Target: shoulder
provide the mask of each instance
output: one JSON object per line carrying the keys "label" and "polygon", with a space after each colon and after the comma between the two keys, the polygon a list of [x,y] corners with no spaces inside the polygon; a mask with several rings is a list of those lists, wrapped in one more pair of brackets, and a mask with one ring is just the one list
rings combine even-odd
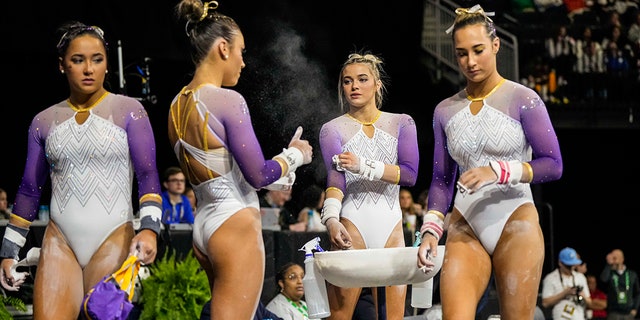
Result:
{"label": "shoulder", "polygon": [[232,89],[228,88],[221,88],[210,84],[206,84],[199,87],[195,90],[196,94],[201,98],[210,97],[214,94],[216,98],[221,98],[226,99],[222,101],[228,101],[232,103],[240,102],[245,103],[245,98],[238,92]]}

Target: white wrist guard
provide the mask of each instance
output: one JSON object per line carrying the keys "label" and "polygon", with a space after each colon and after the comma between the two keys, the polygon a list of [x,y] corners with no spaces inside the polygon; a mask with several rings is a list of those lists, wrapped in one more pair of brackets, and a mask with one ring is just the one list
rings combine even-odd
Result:
{"label": "white wrist guard", "polygon": [[510,161],[497,161],[493,160],[489,162],[492,169],[498,178],[496,182],[498,184],[510,184],[514,185],[520,183],[522,176],[522,162],[514,160]]}
{"label": "white wrist guard", "polygon": [[5,230],[4,237],[2,244],[0,248],[0,257],[5,258],[12,258],[19,261],[19,253],[21,249],[26,243],[26,237],[28,233],[29,229],[21,228],[11,224],[8,224]]}
{"label": "white wrist guard", "polygon": [[358,174],[362,175],[371,181],[376,180],[380,180],[384,173],[385,164],[380,161],[375,160],[371,160],[361,157],[359,159],[359,170]]}
{"label": "white wrist guard", "polygon": [[321,214],[321,221],[324,226],[326,223],[330,218],[335,218],[339,221],[341,209],[342,209],[342,202],[335,198],[328,198],[324,200],[323,208]]}
{"label": "white wrist guard", "polygon": [[444,226],[444,221],[437,215],[433,213],[428,213],[424,215],[423,219],[423,223],[420,229],[420,233],[424,236],[427,233],[433,235],[438,242],[440,240],[443,234]]}
{"label": "white wrist guard", "polygon": [[283,177],[294,171],[301,165],[304,163],[304,157],[301,151],[294,147],[290,147],[282,150],[284,151],[273,158],[274,159],[279,158],[287,164],[287,171],[282,173]]}
{"label": "white wrist guard", "polygon": [[154,202],[149,201],[141,204],[140,213],[140,230],[147,229],[154,231],[156,234],[160,234],[162,212],[161,205]]}
{"label": "white wrist guard", "polygon": [[264,189],[270,190],[281,191],[286,191],[291,190],[296,178],[296,176],[295,172],[290,172],[290,173],[284,176],[272,183],[264,187]]}

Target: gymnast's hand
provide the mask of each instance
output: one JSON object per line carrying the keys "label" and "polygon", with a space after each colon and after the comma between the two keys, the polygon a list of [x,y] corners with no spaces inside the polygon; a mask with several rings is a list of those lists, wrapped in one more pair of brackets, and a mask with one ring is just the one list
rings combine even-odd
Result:
{"label": "gymnast's hand", "polygon": [[493,183],[497,181],[497,177],[495,173],[490,166],[481,166],[483,167],[472,168],[464,172],[460,177],[457,184],[460,192],[464,194],[466,192],[473,193],[481,188],[485,186]]}
{"label": "gymnast's hand", "polygon": [[438,240],[435,236],[429,233],[425,233],[419,248],[418,253],[417,262],[418,268],[422,269],[425,273],[430,271],[434,269],[435,263],[432,261],[433,257],[437,256]]}
{"label": "gymnast's hand", "polygon": [[330,238],[333,248],[336,248],[344,250],[352,248],[352,240],[346,229],[343,224],[336,219],[332,218],[326,221],[326,226],[329,233]]}
{"label": "gymnast's hand", "polygon": [[313,151],[313,147],[309,144],[308,140],[300,140],[303,130],[303,129],[300,125],[296,130],[296,131],[290,142],[288,147],[294,147],[301,151],[303,155],[303,164],[308,164],[312,161]]}
{"label": "gymnast's hand", "polygon": [[157,237],[156,233],[152,231],[147,229],[143,229],[135,235],[132,241],[130,248],[130,255],[136,255],[144,266],[153,263],[155,259],[157,252]]}
{"label": "gymnast's hand", "polygon": [[12,270],[12,266],[19,262],[13,259],[7,258],[2,260],[2,274],[0,278],[0,282],[3,288],[9,291],[18,291],[21,285],[25,282],[26,278],[25,274],[15,272],[11,272]]}
{"label": "gymnast's hand", "polygon": [[358,174],[360,170],[360,161],[359,157],[355,154],[351,152],[347,151],[348,152],[341,153],[334,156],[333,159],[334,162],[339,169],[346,170],[356,174]]}

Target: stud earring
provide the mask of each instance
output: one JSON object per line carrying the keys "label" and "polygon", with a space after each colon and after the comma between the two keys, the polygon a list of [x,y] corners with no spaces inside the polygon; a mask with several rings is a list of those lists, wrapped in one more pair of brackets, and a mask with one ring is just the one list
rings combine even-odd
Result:
{"label": "stud earring", "polygon": [[66,72],[64,70],[60,70],[61,74],[64,74]]}
{"label": "stud earring", "polygon": [[226,60],[227,59],[230,57],[227,55],[224,56]]}

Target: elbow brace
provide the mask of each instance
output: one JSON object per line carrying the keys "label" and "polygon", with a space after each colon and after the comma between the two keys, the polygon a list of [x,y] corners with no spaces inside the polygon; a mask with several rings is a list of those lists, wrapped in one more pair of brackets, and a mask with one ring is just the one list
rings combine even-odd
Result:
{"label": "elbow brace", "polygon": [[522,174],[523,171],[521,162],[516,160],[508,161],[497,161],[493,160],[489,162],[492,169],[498,178],[496,182],[498,184],[508,184],[515,185],[521,182]]}

